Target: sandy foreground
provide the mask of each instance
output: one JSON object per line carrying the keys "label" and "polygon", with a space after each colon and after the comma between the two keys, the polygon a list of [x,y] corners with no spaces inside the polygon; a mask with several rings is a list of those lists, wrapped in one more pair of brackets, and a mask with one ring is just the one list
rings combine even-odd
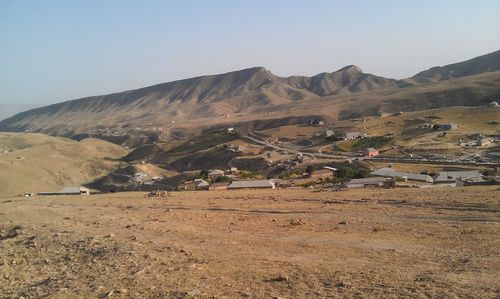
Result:
{"label": "sandy foreground", "polygon": [[108,298],[337,298],[364,297],[392,298],[411,297],[454,298],[458,297],[495,298],[500,297],[500,228],[500,193],[498,186],[488,187],[376,190],[359,190],[321,193],[309,191],[222,191],[173,193],[165,199],[144,198],[144,193],[126,193],[109,195],[36,197],[30,198],[0,198],[0,298],[22,297],[27,298]]}

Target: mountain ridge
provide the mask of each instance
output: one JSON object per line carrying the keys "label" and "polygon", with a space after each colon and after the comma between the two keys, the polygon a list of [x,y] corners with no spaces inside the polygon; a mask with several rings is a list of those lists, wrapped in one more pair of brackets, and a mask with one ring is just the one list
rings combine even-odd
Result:
{"label": "mountain ridge", "polygon": [[487,72],[492,72],[500,70],[500,50],[484,55],[478,56],[474,58],[464,61],[443,66],[435,66],[418,73],[410,78],[422,82],[440,81],[469,76]]}
{"label": "mountain ridge", "polygon": [[[325,106],[333,118],[342,110],[343,114],[353,103],[345,102],[374,98],[366,103],[365,113],[377,113],[390,103],[394,106],[391,110],[397,110],[397,105],[404,107],[415,107],[426,106],[410,104],[415,100],[402,91],[428,86],[440,86],[424,96],[418,91],[420,101],[428,101],[435,102],[434,98],[448,97],[439,82],[463,82],[458,79],[470,77],[475,83],[465,89],[459,86],[454,87],[452,95],[458,95],[459,99],[440,101],[440,106],[456,103],[473,105],[499,93],[495,92],[498,81],[495,71],[500,70],[500,51],[498,51],[465,61],[441,67],[435,67],[403,80],[390,79],[363,72],[358,66],[349,65],[332,72],[323,72],[310,77],[304,76],[279,77],[264,67],[253,67],[221,74],[193,77],[110,94],[87,97],[63,102],[22,112],[0,122],[0,130],[9,131],[59,132],[64,131],[80,131],[91,128],[125,126],[135,123],[151,123],[166,124],[177,120],[214,119],[226,115],[242,113],[248,116],[256,112],[264,113],[280,106],[290,115],[307,115],[308,103]],[[486,92],[477,88],[485,83],[488,88]],[[489,71],[488,76],[478,76]],[[359,111],[360,107],[352,106]],[[392,98],[386,97],[392,94]]]}

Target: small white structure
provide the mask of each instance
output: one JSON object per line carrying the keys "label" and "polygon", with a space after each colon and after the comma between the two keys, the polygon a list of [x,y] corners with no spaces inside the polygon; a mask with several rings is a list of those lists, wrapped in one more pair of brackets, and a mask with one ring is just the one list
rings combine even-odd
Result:
{"label": "small white structure", "polygon": [[365,133],[359,132],[349,132],[345,133],[345,140],[351,140],[365,137],[366,135]]}
{"label": "small white structure", "polygon": [[212,170],[209,174],[208,172],[208,178],[211,179],[216,179],[217,177],[224,176],[224,171],[217,169]]}
{"label": "small white structure", "polygon": [[326,169],[336,172],[338,169],[333,167],[328,166],[324,166],[321,168]]}

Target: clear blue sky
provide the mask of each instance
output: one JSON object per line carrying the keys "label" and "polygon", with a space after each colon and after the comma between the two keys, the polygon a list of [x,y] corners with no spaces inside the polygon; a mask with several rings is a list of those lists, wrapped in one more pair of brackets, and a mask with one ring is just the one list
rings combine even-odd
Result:
{"label": "clear blue sky", "polygon": [[47,104],[87,96],[116,92],[199,75],[220,73],[255,66],[264,66],[277,75],[311,75],[326,71],[333,71],[350,64],[358,65],[366,72],[393,78],[404,78],[435,65],[443,65],[468,59],[500,49],[500,0],[450,1],[445,0],[433,1],[370,0],[362,1],[293,1],[289,0],[247,1],[226,0],[136,1],[89,0],[81,1],[46,1],[0,0],[0,104]]}

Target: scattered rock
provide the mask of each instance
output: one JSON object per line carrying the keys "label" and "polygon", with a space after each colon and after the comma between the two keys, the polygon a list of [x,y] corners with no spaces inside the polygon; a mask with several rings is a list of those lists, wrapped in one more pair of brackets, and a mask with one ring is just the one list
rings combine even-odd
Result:
{"label": "scattered rock", "polygon": [[296,219],[294,218],[289,220],[290,225],[294,226],[301,225],[305,225],[305,221],[302,219],[300,218]]}
{"label": "scattered rock", "polygon": [[190,291],[187,293],[187,294],[191,296],[196,296],[201,294],[202,292],[198,289],[194,289]]}
{"label": "scattered rock", "polygon": [[288,276],[286,274],[282,274],[282,273],[275,276],[274,276],[268,279],[268,281],[273,282],[285,282],[289,280]]}
{"label": "scattered rock", "polygon": [[165,198],[169,196],[169,193],[166,191],[152,191],[145,195],[144,194],[144,198]]}
{"label": "scattered rock", "polygon": [[348,222],[346,221],[341,221],[337,223],[340,225],[348,225]]}
{"label": "scattered rock", "polygon": [[20,244],[21,244],[29,248],[38,246],[35,240],[36,236],[32,236],[20,242],[17,243]]}
{"label": "scattered rock", "polygon": [[9,229],[8,229],[6,233],[4,233],[0,232],[0,241],[5,239],[14,238],[18,236],[18,230],[20,230],[22,226],[16,225]]}

